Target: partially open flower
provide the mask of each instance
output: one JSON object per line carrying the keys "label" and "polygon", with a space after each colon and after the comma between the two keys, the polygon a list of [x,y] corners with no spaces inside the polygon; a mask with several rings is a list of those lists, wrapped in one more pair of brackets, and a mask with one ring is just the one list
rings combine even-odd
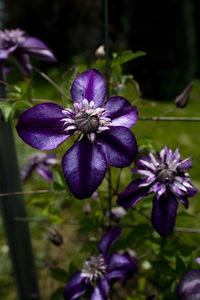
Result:
{"label": "partially open flower", "polygon": [[29,60],[29,55],[30,55],[44,61],[55,62],[56,59],[51,50],[40,40],[34,37],[27,37],[24,31],[17,29],[10,30],[4,29],[6,30],[0,30],[0,67],[7,58],[12,53],[22,73],[26,76],[30,76],[32,72],[32,67]]}
{"label": "partially open flower", "polygon": [[39,104],[23,113],[20,117],[16,127],[19,135],[24,141],[33,147],[42,150],[51,150],[56,148],[74,134],[79,135],[74,144],[65,154],[62,161],[62,165],[64,174],[69,187],[72,192],[77,198],[82,199],[90,197],[96,190],[104,178],[107,166],[107,163],[116,167],[124,167],[130,165],[134,158],[137,152],[137,145],[135,137],[129,129],[136,123],[138,116],[138,112],[136,106],[131,106],[127,100],[121,97],[111,97],[102,105],[104,101],[106,93],[106,87],[105,82],[101,74],[96,70],[88,70],[77,76],[72,85],[71,94],[74,101],[73,109],[67,108],[64,109],[55,103],[47,103]]}
{"label": "partially open flower", "polygon": [[172,230],[175,224],[175,221],[178,204],[177,200],[181,202],[188,209],[188,197],[191,197],[195,195],[197,191],[190,181],[189,175],[186,171],[192,167],[193,161],[188,158],[182,161],[178,149],[174,152],[166,147],[157,154],[156,159],[151,152],[148,156],[140,158],[137,162],[137,166],[133,171],[142,175],[142,178],[133,181],[128,186],[119,196],[117,202],[120,205],[127,208],[134,206],[144,197],[152,193],[156,194],[153,201],[152,219],[152,223],[158,233],[162,236],[167,236]]}
{"label": "partially open flower", "polygon": [[55,228],[51,227],[47,227],[46,230],[48,231],[49,235],[44,235],[44,239],[45,238],[50,241],[50,242],[56,246],[61,246],[63,243],[63,237],[61,235]]}
{"label": "partially open flower", "polygon": [[78,271],[70,280],[66,286],[64,292],[64,300],[73,300],[78,298],[85,294],[88,289],[93,289],[90,299],[93,300],[107,300],[110,298],[108,296],[111,283],[111,280],[116,279],[123,280],[130,276],[137,271],[138,267],[136,263],[131,260],[128,256],[117,253],[109,254],[109,250],[111,245],[117,240],[121,232],[120,228],[115,228],[105,234],[98,244],[98,248],[100,253],[99,255],[90,257],[83,265],[82,270]]}
{"label": "partially open flower", "polygon": [[21,173],[21,177],[24,182],[28,179],[34,170],[41,176],[45,179],[51,181],[53,181],[53,175],[50,169],[50,166],[58,164],[58,161],[55,154],[51,153],[52,154],[45,154],[38,152],[35,153],[30,155],[30,156],[27,161],[27,163],[23,169]]}

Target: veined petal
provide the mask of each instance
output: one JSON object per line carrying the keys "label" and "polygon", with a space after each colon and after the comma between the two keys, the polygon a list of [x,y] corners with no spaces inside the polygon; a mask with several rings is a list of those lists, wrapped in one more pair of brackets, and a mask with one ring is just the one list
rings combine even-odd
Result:
{"label": "veined petal", "polygon": [[113,127],[106,131],[99,134],[98,137],[98,141],[101,146],[106,157],[108,163],[113,166],[118,167],[124,167],[130,165],[137,153],[137,143],[135,137],[131,131],[125,127],[120,127],[116,126],[118,127]]}
{"label": "veined petal", "polygon": [[91,297],[91,300],[107,300],[108,298],[108,293],[110,288],[108,280],[104,277],[102,277],[99,281],[95,287]]}
{"label": "veined petal", "polygon": [[109,251],[110,246],[118,239],[121,233],[121,229],[119,228],[114,228],[111,230],[103,236],[101,240],[99,241],[98,246],[99,251],[105,255],[103,256],[107,256],[107,255]]}
{"label": "veined petal", "polygon": [[149,194],[149,187],[141,187],[140,189],[139,185],[146,181],[141,179],[136,179],[128,185],[126,189],[121,193],[119,195],[117,201],[118,205],[122,206],[126,208],[129,208],[136,205],[140,200]]}
{"label": "veined petal", "polygon": [[106,87],[104,79],[100,72],[94,69],[92,69],[82,73],[77,76],[72,85],[71,91],[72,99],[76,102],[86,99],[90,102],[93,101],[94,103],[94,108],[96,108],[100,106],[103,102],[105,98],[106,92]]}
{"label": "veined petal", "polygon": [[90,285],[85,283],[85,278],[81,277],[81,271],[78,271],[70,280],[67,284],[64,290],[64,299],[67,300],[72,300],[76,299],[81,296],[85,293],[89,286]]}
{"label": "veined petal", "polygon": [[193,163],[193,159],[190,159],[188,156],[188,158],[178,163],[178,167],[177,167],[180,172],[184,172],[189,169],[192,168]]}
{"label": "veined petal", "polygon": [[163,237],[164,237],[170,234],[174,227],[175,223],[176,214],[178,205],[178,203],[176,199],[172,194],[167,194],[169,195],[162,195],[159,199],[159,200],[154,197],[153,201],[152,218],[151,216],[152,223],[157,232]]}
{"label": "veined petal", "polygon": [[91,143],[85,136],[80,142],[76,141],[74,145],[68,150],[64,156],[62,161],[63,171],[68,184],[71,191],[77,199],[82,199],[90,197],[95,191],[98,187],[102,181],[105,175],[107,165],[105,157],[103,153],[95,143]]}
{"label": "veined petal", "polygon": [[128,257],[124,255],[118,253],[114,253],[109,259],[109,262],[107,272],[108,272],[107,277],[110,280],[116,278],[122,278],[130,276],[132,273],[137,271],[138,267],[136,263],[134,262]]}
{"label": "veined petal", "polygon": [[51,150],[56,148],[66,140],[70,135],[62,132],[62,122],[59,121],[63,118],[62,108],[58,105],[53,103],[45,103],[43,104],[39,104],[25,111],[20,117],[18,123],[16,127],[18,134],[25,142],[35,148],[42,150]]}
{"label": "veined petal", "polygon": [[20,46],[21,50],[23,50],[25,54],[26,53],[27,53],[39,59],[46,61],[55,62],[56,60],[56,59],[51,50],[40,40],[34,37],[27,37]]}
{"label": "veined petal", "polygon": [[200,298],[200,270],[190,269],[192,270],[187,271],[179,283],[177,288],[176,293],[178,300],[199,300]]}
{"label": "veined petal", "polygon": [[125,98],[119,96],[113,97],[112,97],[107,100],[103,106],[104,109],[106,109],[106,114],[104,115],[112,120],[112,125],[115,126],[124,126],[128,128],[130,128],[137,122],[138,118],[138,110],[136,106],[132,106]]}

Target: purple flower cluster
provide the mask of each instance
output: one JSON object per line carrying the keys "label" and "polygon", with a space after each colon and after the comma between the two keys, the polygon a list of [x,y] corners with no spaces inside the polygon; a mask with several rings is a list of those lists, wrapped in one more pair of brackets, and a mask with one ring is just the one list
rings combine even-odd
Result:
{"label": "purple flower cluster", "polygon": [[29,178],[33,171],[36,170],[37,173],[45,179],[51,181],[53,180],[53,175],[50,169],[50,166],[58,164],[58,161],[55,154],[45,154],[38,152],[31,155],[30,156],[27,161],[27,163],[22,170],[21,175],[22,180],[25,181]]}
{"label": "purple flower cluster", "polygon": [[138,112],[136,106],[131,106],[127,100],[121,97],[111,97],[103,104],[106,93],[106,87],[105,82],[101,74],[96,70],[92,69],[84,72],[77,76],[72,85],[71,92],[72,98],[74,102],[74,109],[65,108],[53,103],[49,103],[39,104],[23,113],[20,117],[16,127],[19,135],[24,141],[33,147],[42,150],[51,150],[56,148],[74,134],[77,136],[75,143],[65,154],[62,161],[63,172],[70,189],[76,198],[82,199],[90,197],[98,187],[104,178],[107,166],[107,163],[113,166],[122,168],[131,164],[137,152],[137,144],[133,133],[128,129],[136,123],[138,116]]}
{"label": "purple flower cluster", "polygon": [[12,53],[22,73],[26,76],[30,76],[32,72],[32,67],[29,60],[29,54],[41,60],[52,62],[57,61],[51,50],[40,40],[34,37],[26,37],[25,32],[19,29],[9,30],[5,30],[0,30],[0,67],[3,65],[4,61],[8,59],[8,56]]}
{"label": "purple flower cluster", "polygon": [[116,228],[111,230],[106,234],[102,238],[98,244],[98,248],[100,253],[98,256],[93,256],[86,260],[83,266],[82,270],[78,271],[70,280],[66,286],[64,290],[64,300],[72,300],[76,299],[85,294],[87,290],[92,289],[90,300],[104,300],[108,299],[109,290],[112,280],[122,280],[130,277],[133,273],[137,271],[138,267],[136,262],[132,261],[129,256],[124,255],[117,253],[109,254],[109,250],[111,245],[117,240],[121,232],[120,228]]}
{"label": "purple flower cluster", "polygon": [[181,160],[180,154],[178,149],[174,152],[166,147],[156,154],[156,159],[152,153],[145,157],[140,158],[137,162],[137,166],[133,171],[142,175],[142,178],[135,180],[129,184],[125,191],[120,194],[118,198],[117,203],[122,206],[128,208],[136,205],[144,197],[152,193],[156,193],[156,194],[153,200],[152,223],[158,233],[162,236],[167,236],[172,230],[174,226],[178,204],[177,200],[181,202],[188,209],[188,197],[191,197],[195,195],[197,191],[190,181],[189,175],[186,171],[192,167],[192,163],[193,161],[188,158],[184,160]]}

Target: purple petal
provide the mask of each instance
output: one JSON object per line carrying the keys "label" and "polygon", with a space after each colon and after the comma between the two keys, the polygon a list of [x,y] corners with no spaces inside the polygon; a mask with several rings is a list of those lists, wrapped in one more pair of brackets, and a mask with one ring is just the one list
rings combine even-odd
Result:
{"label": "purple petal", "polygon": [[107,273],[108,271],[107,278],[110,280],[116,278],[121,278],[128,277],[133,274],[132,273],[137,271],[138,267],[136,263],[135,263],[128,257],[124,255],[116,253],[114,253],[109,259]]}
{"label": "purple petal", "polygon": [[22,181],[24,181],[24,182],[29,178],[31,174],[34,169],[34,165],[33,164],[31,165],[27,165],[22,169],[21,176]]}
{"label": "purple petal", "polygon": [[80,142],[76,142],[66,153],[63,158],[62,165],[64,174],[68,184],[71,191],[77,199],[82,199],[90,197],[98,187],[102,181],[105,175],[107,165],[105,157],[103,153],[95,143],[93,145],[85,136]]}
{"label": "purple petal", "polygon": [[94,101],[94,106],[95,108],[100,106],[103,102],[105,98],[106,92],[106,87],[104,79],[100,72],[94,69],[93,69],[86,71],[77,76],[72,85],[71,92],[72,97],[74,101],[74,102],[81,101],[85,99],[87,99],[89,102]]}
{"label": "purple petal", "polygon": [[47,103],[43,104],[39,104],[34,107],[27,110],[20,116],[18,123],[16,127],[18,134],[25,142],[35,148],[42,150],[51,150],[56,148],[66,140],[70,135],[62,132],[63,124],[64,123],[59,121],[65,116],[62,112],[63,108],[58,105],[53,103]]}
{"label": "purple petal", "polygon": [[198,257],[194,260],[199,264],[200,264],[200,257]]}
{"label": "purple petal", "polygon": [[177,199],[178,200],[183,204],[186,209],[189,207],[189,204],[187,196],[184,196],[180,198],[178,196]]}
{"label": "purple petal", "polygon": [[46,61],[55,62],[56,60],[56,59],[51,50],[40,40],[36,38],[32,37],[27,37],[24,41],[20,47],[24,52],[29,54],[39,59]]}
{"label": "purple petal", "polygon": [[159,199],[159,201],[155,196],[153,200],[152,218],[151,216],[152,223],[157,232],[163,237],[164,237],[170,234],[174,227],[175,223],[176,214],[178,205],[178,203],[176,199],[172,194],[167,194],[169,195],[162,195]]}
{"label": "purple petal", "polygon": [[121,229],[119,228],[114,228],[111,230],[103,236],[101,240],[99,241],[98,246],[99,251],[105,255],[103,256],[107,256],[108,253],[111,245],[118,239],[121,233]]}
{"label": "purple petal", "polygon": [[106,112],[105,116],[111,119],[112,121],[112,125],[117,126],[124,126],[128,128],[130,128],[137,122],[138,118],[138,111],[136,106],[132,106],[127,100],[122,97],[118,96],[115,97],[112,97],[107,100],[103,106],[103,108],[105,108],[107,112]]}
{"label": "purple petal", "polygon": [[127,187],[123,192],[119,194],[117,201],[118,205],[122,206],[126,208],[129,208],[136,205],[139,201],[147,195],[148,195],[149,187],[141,187],[140,189],[139,185],[147,181],[140,179],[136,179],[127,186]]}
{"label": "purple petal", "polygon": [[51,181],[53,181],[53,175],[51,171],[48,166],[42,165],[43,164],[39,164],[36,168],[37,173],[45,179]]}
{"label": "purple petal", "polygon": [[108,296],[109,289],[110,287],[108,282],[105,278],[105,277],[101,278],[100,280],[95,287],[91,297],[91,300],[106,300],[108,299],[107,295]]}
{"label": "purple petal", "polygon": [[98,141],[101,146],[104,153],[106,157],[108,163],[113,166],[122,168],[131,164],[133,160],[137,153],[137,143],[135,137],[131,131],[125,127],[120,127],[116,126],[118,127],[113,127],[108,130],[103,132],[98,135]]}
{"label": "purple petal", "polygon": [[85,278],[83,277],[81,277],[81,271],[78,271],[70,280],[67,284],[64,290],[64,299],[67,300],[72,300],[77,298],[81,296],[85,293],[89,286],[89,285],[85,283]]}
{"label": "purple petal", "polygon": [[16,60],[18,66],[23,75],[28,77],[31,76],[32,72],[32,67],[30,63],[28,54],[24,54],[20,51],[17,49],[13,54]]}
{"label": "purple petal", "polygon": [[177,167],[180,172],[184,172],[189,169],[192,168],[193,163],[193,159],[189,160],[189,158],[185,159],[185,160],[180,162],[178,165],[178,167]]}
{"label": "purple petal", "polygon": [[183,277],[179,283],[176,292],[177,298],[180,300],[199,300],[200,298],[200,272],[199,270],[191,269],[193,270],[189,270]]}
{"label": "purple petal", "polygon": [[0,49],[0,60],[6,60],[8,58],[9,54],[15,51],[18,46],[19,45],[15,45],[6,49]]}

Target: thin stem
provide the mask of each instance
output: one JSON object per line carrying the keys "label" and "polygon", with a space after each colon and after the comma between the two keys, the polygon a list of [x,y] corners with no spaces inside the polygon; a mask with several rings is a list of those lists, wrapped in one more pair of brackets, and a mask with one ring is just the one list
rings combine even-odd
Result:
{"label": "thin stem", "polygon": [[118,194],[119,187],[121,174],[122,173],[122,169],[120,169],[119,172],[116,186],[115,190],[116,194],[117,196]]}
{"label": "thin stem", "polygon": [[0,193],[0,197],[4,197],[13,196],[21,195],[36,194],[51,193],[58,193],[65,194],[66,192],[67,191],[62,191],[46,190],[37,190],[35,191],[22,191],[16,192],[4,193]]}
{"label": "thin stem", "polygon": [[[150,122],[140,131],[138,136],[136,137],[139,137],[143,134],[146,129],[150,127],[153,123],[152,119],[151,122]],[[161,117],[165,116],[170,113],[174,112],[177,108],[178,107],[173,107],[173,108],[168,110],[160,115],[159,117]]]}
{"label": "thin stem", "polygon": [[44,78],[53,86],[57,89],[66,100],[69,100],[65,93],[63,89],[56,84],[49,76],[41,71],[35,67],[33,65],[33,69],[38,73]]}
{"label": "thin stem", "polygon": [[187,121],[198,122],[200,121],[200,117],[161,117],[157,116],[159,117],[143,117],[137,118],[141,121],[151,121],[149,120],[154,121]]}

